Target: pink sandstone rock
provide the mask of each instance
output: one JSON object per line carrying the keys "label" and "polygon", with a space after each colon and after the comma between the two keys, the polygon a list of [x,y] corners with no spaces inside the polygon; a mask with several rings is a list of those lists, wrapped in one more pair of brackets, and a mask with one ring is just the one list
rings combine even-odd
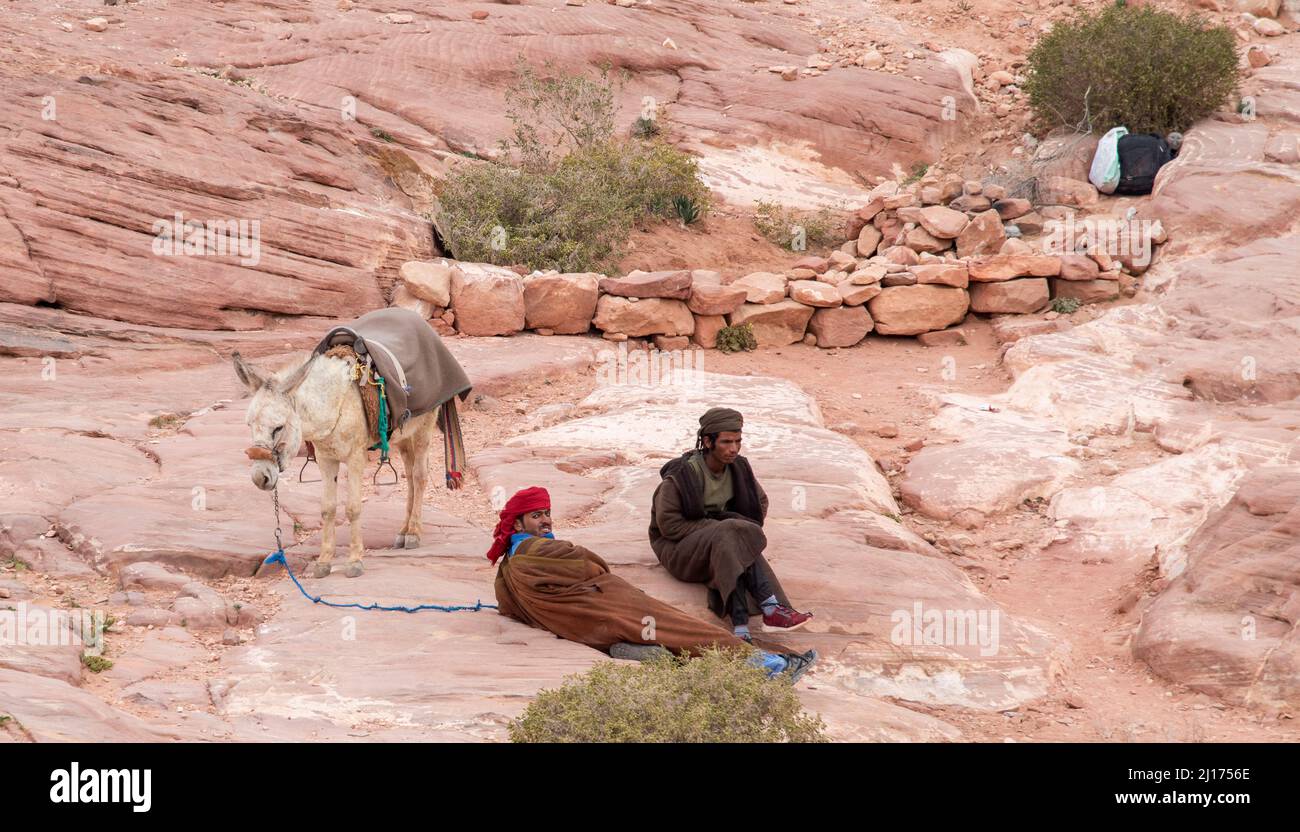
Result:
{"label": "pink sandstone rock", "polygon": [[418,261],[409,261],[401,266],[399,273],[402,282],[410,293],[416,297],[429,302],[432,306],[445,308],[450,306],[450,287],[454,266],[445,262],[432,261],[428,262]]}
{"label": "pink sandstone rock", "polygon": [[1101,302],[1117,299],[1119,295],[1119,284],[1115,281],[1098,279],[1094,280],[1065,280],[1055,277],[1052,281],[1052,292],[1055,297],[1074,298],[1085,304]]}
{"label": "pink sandstone rock", "polygon": [[1133,654],[1166,679],[1230,703],[1259,709],[1269,713],[1291,712],[1300,701],[1300,660],[1294,640],[1293,612],[1300,603],[1300,584],[1294,572],[1300,549],[1297,522],[1300,517],[1300,483],[1295,465],[1259,467],[1241,482],[1228,504],[1214,512],[1187,543],[1187,567],[1144,612],[1133,644]]}
{"label": "pink sandstone rock", "polygon": [[600,278],[599,289],[604,294],[635,298],[667,298],[685,300],[689,297],[692,284],[692,276],[689,270],[648,272],[634,271],[623,277],[611,278]]}
{"label": "pink sandstone rock", "polygon": [[1059,256],[1061,264],[1058,279],[1064,281],[1086,281],[1098,279],[1100,267],[1094,258],[1087,255],[1075,254],[1063,254]]}
{"label": "pink sandstone rock", "polygon": [[787,279],[779,274],[763,272],[756,272],[745,276],[734,282],[732,286],[743,288],[746,292],[746,301],[750,303],[767,304],[776,303],[784,299],[787,295]]}
{"label": "pink sandstone rock", "polygon": [[970,288],[970,307],[972,311],[983,313],[1024,314],[1038,311],[1047,305],[1050,299],[1047,278],[1023,278],[999,282],[973,284]]}
{"label": "pink sandstone rock", "polygon": [[869,256],[875,253],[883,237],[882,231],[871,225],[864,225],[860,231],[857,238],[856,245],[858,255],[864,257]]}
{"label": "pink sandstone rock", "polygon": [[808,331],[816,336],[816,344],[820,347],[850,347],[862,340],[872,330],[873,322],[865,307],[859,305],[818,309],[813,314],[808,325]]}
{"label": "pink sandstone rock", "polygon": [[509,335],[524,329],[526,321],[522,279],[510,270],[490,265],[459,263],[451,276],[451,302],[456,318],[458,332],[468,335],[480,336]]}
{"label": "pink sandstone rock", "polygon": [[831,264],[828,258],[812,255],[807,255],[796,260],[790,267],[794,269],[805,268],[819,274],[830,268]]}
{"label": "pink sandstone rock", "polygon": [[691,341],[699,346],[709,349],[715,348],[717,333],[727,325],[726,318],[720,315],[715,316],[695,315],[695,329],[691,336]]}
{"label": "pink sandstone rock", "polygon": [[718,316],[730,314],[746,301],[749,291],[746,287],[733,284],[728,286],[718,286],[695,284],[687,304],[691,311],[697,315],[710,316]]}
{"label": "pink sandstone rock", "polygon": [[967,291],[953,287],[930,285],[886,287],[881,293],[868,302],[868,308],[875,325],[875,332],[886,335],[914,335],[928,331],[943,329],[959,322],[965,317],[969,304]]}
{"label": "pink sandstone rock", "polygon": [[904,245],[916,252],[923,252],[934,253],[943,251],[951,247],[953,241],[936,237],[927,232],[923,227],[919,226],[905,232]]}
{"label": "pink sandstone rock", "polygon": [[908,269],[916,278],[917,284],[938,284],[966,288],[968,284],[968,273],[966,264],[918,264]]}
{"label": "pink sandstone rock", "polygon": [[994,210],[986,210],[976,215],[957,239],[956,244],[958,257],[964,258],[997,253],[1006,237],[1001,217]]}
{"label": "pink sandstone rock", "polygon": [[836,285],[844,306],[857,306],[865,303],[882,292],[882,286],[878,283],[857,285],[848,280]]}
{"label": "pink sandstone rock", "polygon": [[835,286],[819,281],[805,281],[792,281],[789,285],[789,292],[791,299],[812,307],[835,307],[841,305],[842,301],[840,294]]}
{"label": "pink sandstone rock", "polygon": [[599,276],[593,273],[543,274],[523,279],[523,293],[526,327],[532,329],[546,328],[557,334],[578,334],[587,332],[594,316],[599,295],[598,284]]}
{"label": "pink sandstone rock", "polygon": [[967,263],[970,282],[990,282],[1008,280],[1016,277],[1029,276],[1041,277],[1056,276],[1060,271],[1060,259],[1052,255],[1009,255],[997,254],[973,258]]}
{"label": "pink sandstone rock", "polygon": [[615,332],[635,337],[657,334],[670,335],[691,335],[694,327],[694,319],[688,307],[683,301],[665,298],[648,298],[635,301],[612,295],[603,295],[599,298],[593,324],[603,332]]}
{"label": "pink sandstone rock", "polygon": [[964,213],[945,207],[935,205],[919,210],[919,221],[926,231],[935,237],[947,239],[951,239],[959,237],[969,221]]}
{"label": "pink sandstone rock", "polygon": [[782,346],[802,340],[813,312],[813,308],[793,300],[785,300],[776,303],[766,304],[755,304],[747,303],[729,316],[730,325],[751,324],[758,346]]}

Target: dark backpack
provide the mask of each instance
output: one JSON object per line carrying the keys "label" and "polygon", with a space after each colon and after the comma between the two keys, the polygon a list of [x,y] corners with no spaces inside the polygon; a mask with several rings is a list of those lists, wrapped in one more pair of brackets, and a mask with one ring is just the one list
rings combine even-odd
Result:
{"label": "dark backpack", "polygon": [[1127,195],[1148,194],[1152,191],[1154,180],[1159,169],[1173,158],[1174,154],[1164,138],[1158,134],[1131,134],[1121,137],[1117,144],[1117,149],[1121,171],[1120,179],[1113,193]]}

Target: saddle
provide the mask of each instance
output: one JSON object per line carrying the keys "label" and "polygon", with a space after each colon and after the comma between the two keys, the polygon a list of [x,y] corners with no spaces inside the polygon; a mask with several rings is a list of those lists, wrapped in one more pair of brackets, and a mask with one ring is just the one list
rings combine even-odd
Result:
{"label": "saddle", "polygon": [[[462,478],[460,467],[465,455],[455,400],[466,398],[473,387],[463,369],[426,320],[414,311],[395,307],[372,311],[349,324],[332,328],[314,350],[315,355],[354,357],[359,370],[357,379],[373,445],[381,447],[381,466],[388,462],[388,440],[392,433],[406,424],[411,418],[439,409],[438,426],[444,437],[446,477],[449,489],[460,488]],[[387,430],[380,429],[385,421]]]}
{"label": "saddle", "polygon": [[315,354],[323,354],[333,347],[344,344],[352,347],[360,359],[369,361],[383,378],[392,431],[402,427],[409,418],[429,412],[456,396],[464,400],[473,388],[464,371],[426,320],[414,311],[393,307],[370,312],[349,324],[332,328],[315,349]]}
{"label": "saddle", "polygon": [[[358,387],[361,397],[371,444],[372,447],[382,444],[382,440],[389,437],[380,437],[380,416],[379,395],[381,387],[376,378],[377,374],[370,362],[362,360],[353,347],[345,344],[340,344],[322,353],[326,357],[336,357],[355,362],[356,370],[354,380]],[[387,434],[391,435],[391,424]]]}

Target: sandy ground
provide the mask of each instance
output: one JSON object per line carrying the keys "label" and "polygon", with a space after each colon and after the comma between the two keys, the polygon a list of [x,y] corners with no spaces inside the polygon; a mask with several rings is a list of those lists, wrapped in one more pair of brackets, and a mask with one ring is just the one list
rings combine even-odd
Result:
{"label": "sandy ground", "polygon": [[[1157,678],[1130,654],[1129,641],[1151,587],[1154,569],[1139,569],[1101,559],[1073,562],[1041,553],[1040,546],[1053,527],[1042,506],[1027,506],[972,531],[904,512],[904,523],[946,551],[986,594],[1014,616],[1041,627],[1070,651],[1061,682],[1044,702],[997,714],[896,703],[956,724],[973,741],[1136,741],[1140,742],[1293,741],[1300,738],[1300,728],[1289,715],[1273,718],[1230,707]],[[708,354],[710,371],[771,374],[797,382],[817,398],[828,426],[847,434],[875,456],[887,473],[911,455],[904,447],[925,438],[933,391],[984,394],[1002,393],[1012,380],[999,364],[999,349],[986,323],[971,317],[964,326],[970,343],[959,347],[925,348],[910,339],[873,338],[848,350],[823,350],[802,345],[738,355]],[[1139,445],[1108,451],[1085,463],[1088,471],[1105,461],[1126,468],[1159,451]],[[1082,321],[1102,311],[1084,309]]]}
{"label": "sandy ground", "polygon": [[[1006,516],[992,518],[986,526],[972,531],[904,511],[903,522],[947,553],[983,591],[1013,615],[1037,625],[1070,650],[1060,683],[1047,699],[1024,708],[993,714],[896,702],[959,726],[969,739],[981,741],[1296,741],[1300,728],[1288,715],[1274,719],[1231,707],[1159,679],[1131,656],[1129,645],[1144,599],[1154,594],[1153,571],[1092,558],[1082,563],[1051,557],[1039,550],[1054,531],[1042,505],[1027,505]],[[893,480],[912,453],[905,448],[925,438],[936,392],[995,395],[1007,389],[1012,379],[999,363],[1000,348],[986,321],[971,317],[964,326],[969,344],[931,349],[905,338],[872,338],[853,348],[827,351],[801,344],[740,354],[704,353],[705,371],[776,376],[794,381],[816,397],[828,427],[850,436],[873,455]],[[596,386],[593,374],[573,374],[545,383],[523,386],[513,395],[468,410],[464,418],[470,448],[481,438],[520,433],[522,416],[515,410],[556,402],[577,401]],[[494,520],[488,496],[472,478],[458,495],[432,488],[426,502],[461,513],[487,528]],[[1106,449],[1084,463],[1087,472],[1106,462],[1128,468],[1160,452],[1139,442],[1133,447]],[[1080,323],[1104,312],[1101,307],[1086,307],[1074,316]]]}

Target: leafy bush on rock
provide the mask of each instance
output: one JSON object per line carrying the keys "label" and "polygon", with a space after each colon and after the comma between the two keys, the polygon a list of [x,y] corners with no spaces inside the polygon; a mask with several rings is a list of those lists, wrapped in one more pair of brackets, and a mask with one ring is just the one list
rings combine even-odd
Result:
{"label": "leafy bush on rock", "polygon": [[541,77],[525,65],[507,97],[508,115],[515,127],[511,137],[502,143],[503,158],[511,163],[461,165],[449,175],[439,195],[442,208],[440,231],[453,257],[462,260],[571,272],[584,271],[613,272],[625,252],[626,241],[635,226],[652,218],[676,218],[678,200],[690,201],[699,217],[708,209],[709,193],[691,156],[652,136],[644,140],[614,138],[614,90],[606,70],[595,80],[580,76]]}
{"label": "leafy bush on rock", "polygon": [[1224,104],[1236,90],[1239,76],[1237,50],[1233,32],[1198,15],[1183,16],[1146,6],[1110,5],[1097,12],[1083,12],[1070,20],[1058,23],[1030,51],[1025,89],[1040,128],[1063,126],[1103,130],[1122,124],[1132,133],[1183,131]]}
{"label": "leafy bush on rock", "polygon": [[783,681],[766,679],[764,672],[749,664],[746,654],[737,651],[709,650],[699,657],[683,660],[669,656],[640,664],[600,662],[586,673],[569,677],[559,689],[542,692],[508,728],[512,742],[661,742],[665,743],[826,742],[821,717],[805,714],[792,688]]}

